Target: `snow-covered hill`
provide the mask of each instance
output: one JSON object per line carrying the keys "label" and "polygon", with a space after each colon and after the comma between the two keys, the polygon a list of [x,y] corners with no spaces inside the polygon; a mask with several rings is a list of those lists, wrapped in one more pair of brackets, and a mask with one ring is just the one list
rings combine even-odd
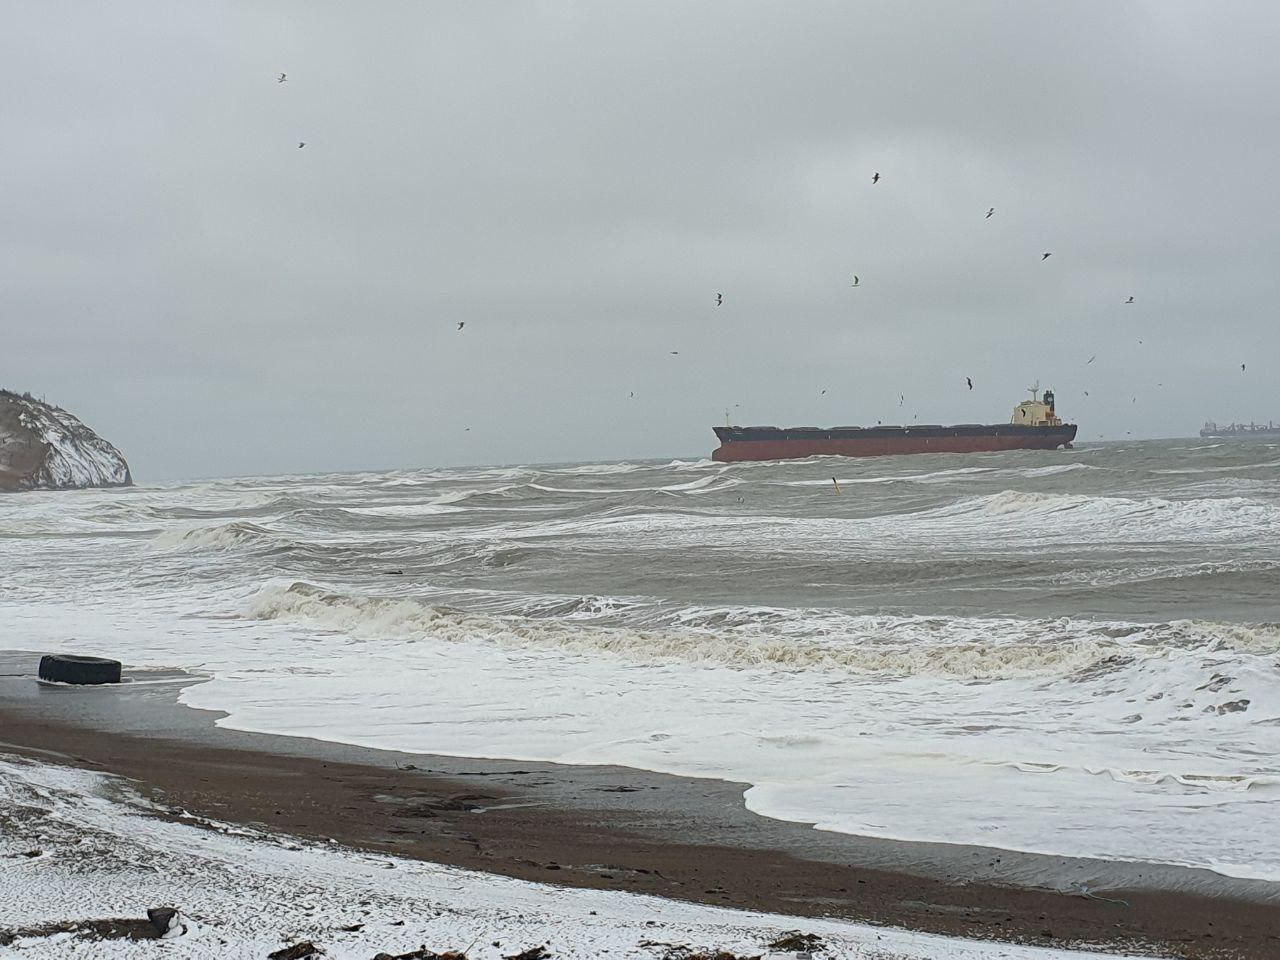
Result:
{"label": "snow-covered hill", "polygon": [[131,485],[132,481],[128,465],[119,451],[67,411],[23,394],[0,389],[0,490],[57,489]]}

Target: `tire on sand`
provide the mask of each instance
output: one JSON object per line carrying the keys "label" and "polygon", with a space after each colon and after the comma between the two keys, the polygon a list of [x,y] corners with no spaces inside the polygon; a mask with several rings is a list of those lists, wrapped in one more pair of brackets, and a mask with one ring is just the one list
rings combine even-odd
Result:
{"label": "tire on sand", "polygon": [[121,662],[109,659],[86,656],[64,655],[44,655],[41,659],[37,676],[42,680],[76,684],[98,684],[119,683],[121,679]]}

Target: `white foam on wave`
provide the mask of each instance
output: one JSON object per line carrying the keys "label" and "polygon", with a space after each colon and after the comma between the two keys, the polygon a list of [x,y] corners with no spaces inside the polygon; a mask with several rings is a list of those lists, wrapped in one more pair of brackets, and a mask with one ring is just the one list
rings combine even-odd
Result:
{"label": "white foam on wave", "polygon": [[741,481],[731,478],[722,479],[718,476],[708,476],[681,483],[639,487],[613,487],[609,488],[557,487],[531,482],[525,485],[531,489],[543,492],[565,494],[611,495],[653,492],[676,493],[703,493],[724,490],[739,485]]}
{"label": "white foam on wave", "polygon": [[[945,469],[922,473],[861,477],[839,478],[838,482],[842,484],[874,484],[904,482],[929,484],[934,483],[947,482],[955,478],[992,473],[997,468],[989,467],[971,466],[960,468]],[[784,481],[782,485],[804,487],[830,485],[829,478]]]}
{"label": "white foam on wave", "polygon": [[1093,465],[1077,462],[1064,464],[1058,464],[1022,469],[1016,472],[1023,477],[1036,477],[1053,476],[1080,471],[1098,470],[1102,468]]}

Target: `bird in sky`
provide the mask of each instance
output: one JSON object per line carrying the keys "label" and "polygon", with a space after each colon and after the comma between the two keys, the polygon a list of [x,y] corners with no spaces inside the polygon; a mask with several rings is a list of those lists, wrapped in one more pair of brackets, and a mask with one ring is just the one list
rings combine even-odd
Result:
{"label": "bird in sky", "polygon": [[985,218],[989,219],[994,215],[995,209],[994,207],[990,207],[986,213]]}
{"label": "bird in sky", "polygon": [[1042,254],[1042,261],[1046,260],[1052,255],[1051,252],[1046,252]]}
{"label": "bird in sky", "polygon": [[880,178],[880,174],[878,172],[874,172],[872,180],[873,184],[878,182]]}
{"label": "bird in sky", "polygon": [[822,396],[826,395],[827,391],[826,389],[822,389],[820,392],[820,396]]}
{"label": "bird in sky", "polygon": [[1088,390],[1084,391],[1084,396],[1087,397],[1089,396],[1089,392],[1087,391]]}
{"label": "bird in sky", "polygon": [[1140,338],[1136,340],[1138,344],[1141,345],[1143,344],[1143,340]]}
{"label": "bird in sky", "polygon": [[970,377],[966,377],[966,382],[969,390],[972,391],[973,389],[973,383]]}
{"label": "bird in sky", "polygon": [[1096,354],[1090,357],[1086,365],[1093,363],[1096,358]]}
{"label": "bird in sky", "polygon": [[679,352],[674,350],[669,352],[672,355],[679,355]]}
{"label": "bird in sky", "polygon": [[286,74],[281,72],[276,82],[281,83],[286,82],[287,78]]}
{"label": "bird in sky", "polygon": [[900,398],[899,407],[903,406],[905,400],[904,395],[900,394]]}
{"label": "bird in sky", "polygon": [[860,280],[858,276],[854,274],[852,286],[856,287],[860,285]]}
{"label": "bird in sky", "polygon": [[1245,372],[1246,368],[1246,364],[1242,363],[1240,368],[1242,372]]}
{"label": "bird in sky", "polygon": [[1134,296],[1130,295],[1125,302],[1127,304],[1131,304],[1135,302],[1135,300]]}
{"label": "bird in sky", "polygon": [[722,294],[718,292],[716,295],[716,306],[720,306],[723,302],[723,298]]}
{"label": "bird in sky", "polygon": [[298,149],[302,149],[305,145],[305,142],[299,142],[298,145]]}
{"label": "bird in sky", "polygon": [[465,327],[466,321],[459,321],[457,324],[457,331],[461,331]]}

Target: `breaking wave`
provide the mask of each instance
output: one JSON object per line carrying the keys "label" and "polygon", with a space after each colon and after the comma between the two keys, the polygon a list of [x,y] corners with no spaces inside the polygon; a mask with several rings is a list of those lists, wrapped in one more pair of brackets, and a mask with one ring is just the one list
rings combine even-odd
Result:
{"label": "breaking wave", "polygon": [[844,617],[836,630],[831,622],[819,637],[801,640],[789,631],[773,631],[753,617],[740,629],[698,630],[694,616],[686,616],[681,627],[638,629],[569,622],[623,610],[629,603],[597,597],[541,600],[527,607],[525,617],[479,614],[424,603],[414,599],[343,594],[303,582],[267,585],[251,602],[248,612],[253,618],[297,623],[362,639],[421,640],[456,643],[492,643],[511,648],[537,648],[575,655],[610,655],[641,662],[677,662],[742,669],[811,670],[898,676],[931,675],[974,680],[1094,675],[1170,649],[1249,646],[1256,650],[1280,650],[1280,628],[1193,623],[1106,626],[1070,621],[1026,621],[943,618]]}
{"label": "breaking wave", "polygon": [[152,546],[159,549],[228,549],[257,546],[277,546],[281,541],[268,529],[246,522],[232,522],[225,524],[163,531],[152,540]]}

